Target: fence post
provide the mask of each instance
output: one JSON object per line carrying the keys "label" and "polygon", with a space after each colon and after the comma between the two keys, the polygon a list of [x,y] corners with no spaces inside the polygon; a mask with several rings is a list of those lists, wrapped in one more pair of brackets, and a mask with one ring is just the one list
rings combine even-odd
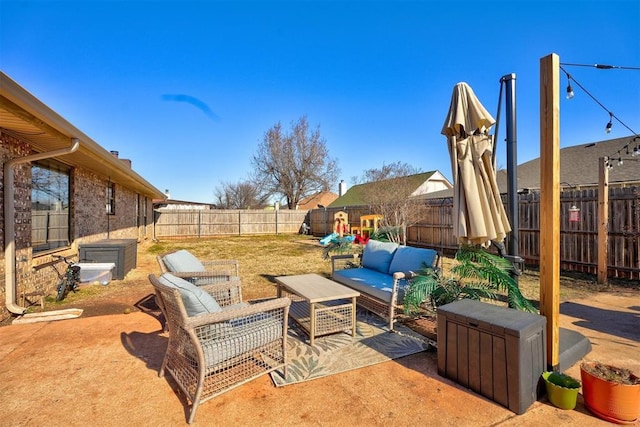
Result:
{"label": "fence post", "polygon": [[609,212],[609,179],[607,159],[602,156],[599,160],[599,175],[598,198],[598,223],[597,240],[598,244],[597,253],[597,276],[599,284],[606,285],[608,281],[608,234]]}

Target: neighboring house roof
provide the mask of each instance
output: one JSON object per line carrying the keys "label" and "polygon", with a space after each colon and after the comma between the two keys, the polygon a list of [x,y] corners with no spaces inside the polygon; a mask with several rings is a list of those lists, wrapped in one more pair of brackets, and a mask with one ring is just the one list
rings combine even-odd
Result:
{"label": "neighboring house roof", "polygon": [[164,198],[164,194],[131,169],[131,164],[129,160],[118,158],[115,154],[105,149],[44,104],[2,72],[0,72],[0,127],[2,132],[6,132],[30,143],[33,150],[38,153],[43,153],[68,148],[72,145],[71,139],[76,138],[81,142],[77,151],[63,156],[59,160],[67,164],[92,171],[128,188],[152,198]]}
{"label": "neighboring house roof", "polygon": [[[452,184],[438,171],[431,171],[398,178],[393,178],[393,180],[398,180],[407,181],[407,188],[413,188],[410,197],[416,197],[444,188],[452,188]],[[365,183],[352,186],[345,194],[334,201],[327,207],[336,207],[357,206],[366,204],[365,198],[366,190],[371,186],[380,184],[376,182],[374,183]]]}
{"label": "neighboring house roof", "polygon": [[165,200],[153,200],[154,208],[163,208],[163,207],[179,209],[216,209],[216,204],[198,202],[177,200],[171,199],[167,199]]}
{"label": "neighboring house roof", "polygon": [[[609,157],[613,166],[609,171],[609,185],[616,185],[624,184],[633,185],[640,185],[640,156],[631,156],[637,145],[640,149],[640,138],[631,136],[592,143],[587,143],[563,148],[559,150],[560,160],[560,186],[566,188],[597,187],[599,179],[599,158]],[[540,157],[518,165],[518,173],[517,183],[518,191],[526,190],[538,190],[540,186]],[[503,169],[497,172],[497,181],[501,194],[507,193],[507,170]],[[453,191],[446,190],[427,194],[427,198],[432,199],[453,197]],[[618,165],[619,158],[623,161],[623,165]],[[627,146],[630,150],[627,156]]]}
{"label": "neighboring house roof", "polygon": [[318,205],[329,206],[332,202],[338,198],[338,194],[331,192],[327,191],[323,191],[302,199],[298,204],[298,210],[310,210],[318,207]]}
{"label": "neighboring house roof", "polygon": [[[599,179],[599,157],[610,157],[613,167],[609,171],[609,184],[617,185],[622,183],[635,184],[640,184],[640,156],[632,157],[633,147],[633,136],[619,138],[592,143],[588,143],[567,147],[560,149],[560,187],[594,187],[598,185]],[[540,157],[522,164],[518,166],[518,189],[540,189]],[[502,171],[499,175],[499,187],[506,192],[506,171]],[[627,144],[629,149],[629,155],[625,154]],[[618,159],[623,161],[623,165],[618,165]],[[640,146],[640,137],[635,141]]]}

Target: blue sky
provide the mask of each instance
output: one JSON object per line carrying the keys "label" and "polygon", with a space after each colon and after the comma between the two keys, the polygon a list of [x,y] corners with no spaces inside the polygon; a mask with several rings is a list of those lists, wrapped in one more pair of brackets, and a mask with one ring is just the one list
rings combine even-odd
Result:
{"label": "blue sky", "polygon": [[[332,157],[338,158],[342,178],[349,184],[365,170],[393,162],[405,162],[424,171],[438,170],[452,177],[445,137],[440,134],[455,83],[465,80],[488,110],[496,115],[501,76],[516,74],[517,148],[519,164],[539,156],[539,60],[552,52],[558,54],[562,63],[595,64],[640,68],[640,1],[397,1],[253,1],[0,1],[0,68],[10,77],[105,148],[119,151],[120,157],[131,159],[135,170],[160,190],[170,189],[172,199],[214,202],[214,189],[223,182],[236,182],[249,176],[252,156],[266,131],[280,121],[285,128],[305,114],[312,126],[319,125]],[[635,132],[640,134],[640,71],[583,67],[565,67],[592,95]],[[616,120],[610,135],[603,132],[610,115],[574,84],[575,98],[570,101],[562,97],[560,115],[561,145],[566,146],[632,135]],[[498,166],[506,167],[503,139],[506,135],[504,105],[499,133]],[[563,73],[560,84],[563,94],[567,81]]]}

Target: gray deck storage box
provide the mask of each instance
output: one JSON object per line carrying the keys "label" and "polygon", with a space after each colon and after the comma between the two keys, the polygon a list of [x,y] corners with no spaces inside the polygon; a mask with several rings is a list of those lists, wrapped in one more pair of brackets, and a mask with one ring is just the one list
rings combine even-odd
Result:
{"label": "gray deck storage box", "polygon": [[437,310],[438,373],[506,407],[517,414],[522,414],[537,400],[539,383],[541,375],[546,368],[546,317],[472,300],[465,299],[441,306]]}
{"label": "gray deck storage box", "polygon": [[98,241],[79,245],[79,256],[81,262],[115,263],[115,267],[112,278],[116,280],[122,280],[130,270],[136,268],[137,262],[137,239],[106,239]]}

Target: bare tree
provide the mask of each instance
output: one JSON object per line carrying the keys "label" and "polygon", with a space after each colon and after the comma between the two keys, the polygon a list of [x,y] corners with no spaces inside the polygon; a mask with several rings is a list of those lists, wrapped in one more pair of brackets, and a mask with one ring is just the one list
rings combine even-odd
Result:
{"label": "bare tree", "polygon": [[389,164],[385,164],[379,169],[368,169],[363,174],[361,182],[368,184],[362,187],[362,197],[375,213],[383,216],[380,225],[384,227],[390,240],[400,243],[406,244],[406,232],[408,227],[418,222],[421,203],[413,200],[409,197],[421,183],[414,178],[420,171],[416,168],[405,163],[396,162]]}
{"label": "bare tree", "polygon": [[372,183],[385,180],[413,175],[420,173],[420,169],[405,163],[398,162],[388,164],[384,163],[380,169],[369,169],[364,171],[362,176],[360,179],[354,178],[355,183],[359,184],[364,183]]}
{"label": "bare tree", "polygon": [[252,177],[253,182],[262,186],[265,192],[274,195],[280,195],[285,199],[289,209],[294,209],[302,198],[320,191],[327,190],[337,179],[339,172],[336,160],[330,157],[325,141],[320,134],[319,126],[314,130],[310,130],[306,116],[302,116],[296,123],[292,122],[290,133],[285,132],[279,122],[266,132],[257,150],[252,159],[253,172]]}
{"label": "bare tree", "polygon": [[268,195],[263,194],[258,187],[251,182],[247,181],[240,181],[236,183],[223,182],[215,190],[216,205],[220,208],[225,209],[238,209],[261,208],[268,204]]}

